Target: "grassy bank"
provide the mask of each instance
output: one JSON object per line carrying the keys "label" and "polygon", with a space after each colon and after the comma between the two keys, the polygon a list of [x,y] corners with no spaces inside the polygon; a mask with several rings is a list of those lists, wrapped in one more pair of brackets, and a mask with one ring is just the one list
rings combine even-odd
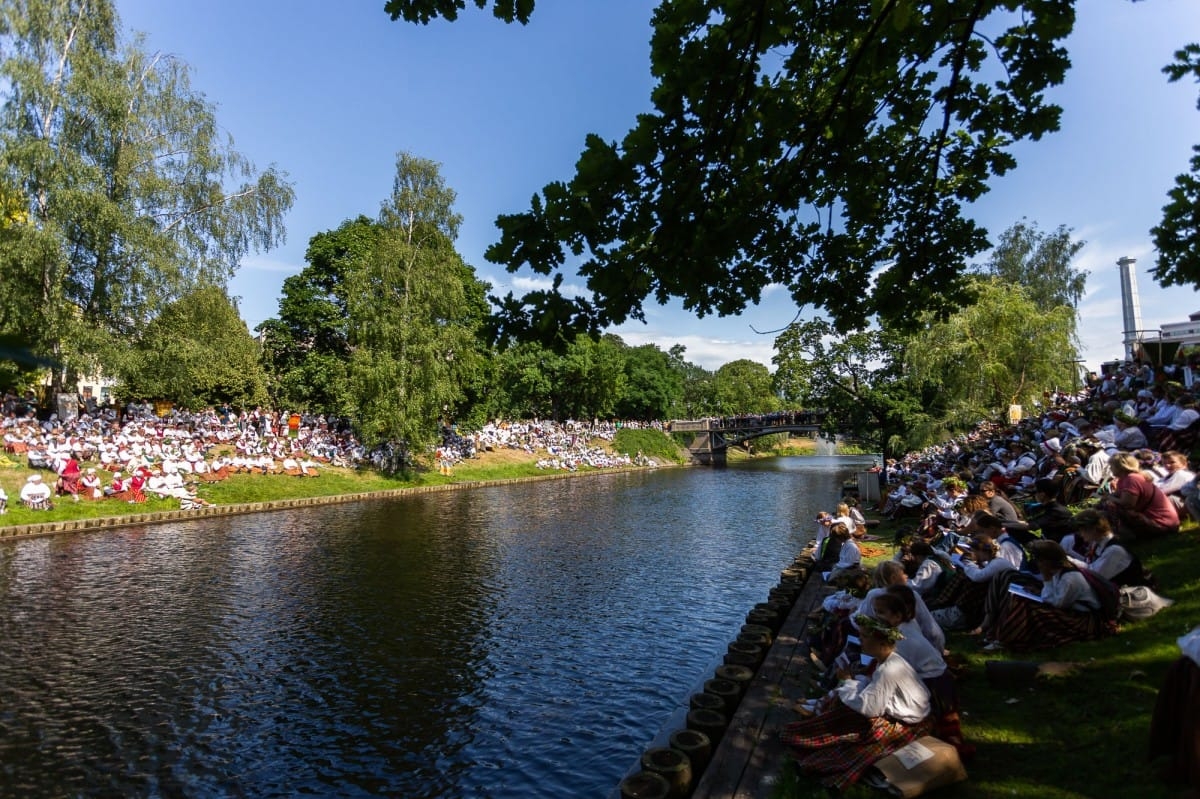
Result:
{"label": "grassy bank", "polygon": [[[441,475],[434,469],[420,469],[407,475],[390,476],[368,469],[320,468],[318,477],[236,474],[219,483],[198,483],[197,491],[201,498],[217,505],[232,505],[314,497],[325,497],[437,485],[528,477],[556,473],[536,468],[536,462],[541,455],[518,450],[496,450],[456,464],[450,475]],[[22,506],[18,499],[21,486],[33,471],[14,456],[0,459],[0,485],[8,495],[8,512],[0,517],[0,527],[122,516],[179,509],[178,499],[161,499],[149,494],[145,503],[129,504],[107,499],[75,502],[69,497],[57,497],[50,511],[33,511]],[[675,444],[661,431],[622,429],[610,445],[598,439],[592,444],[635,457],[640,453],[663,464],[678,464],[686,460]],[[53,487],[55,476],[51,471],[42,470],[43,479]],[[108,483],[111,475],[101,470],[100,476]],[[581,466],[580,472],[604,471]],[[96,464],[84,463],[84,468]]]}
{"label": "grassy bank", "polygon": [[[1156,697],[1168,666],[1180,656],[1175,640],[1200,623],[1200,531],[1194,523],[1177,536],[1132,547],[1160,580],[1161,593],[1177,602],[1148,620],[1122,624],[1119,634],[1103,640],[1078,643],[1050,651],[1024,654],[983,653],[978,640],[962,634],[949,633],[947,647],[967,660],[966,676],[960,683],[964,733],[979,749],[973,762],[968,763],[969,781],[937,792],[948,799],[981,799],[1001,796],[1034,799],[1104,799],[1108,797],[1155,799],[1186,795],[1159,782],[1148,752],[1148,731]],[[1077,663],[1073,676],[1046,680],[1024,688],[995,685],[986,677],[987,662],[1008,660]],[[775,799],[826,797],[826,792],[807,779],[795,775],[790,762],[780,765],[784,775]],[[878,792],[858,785],[845,794],[851,799],[880,796]]]}

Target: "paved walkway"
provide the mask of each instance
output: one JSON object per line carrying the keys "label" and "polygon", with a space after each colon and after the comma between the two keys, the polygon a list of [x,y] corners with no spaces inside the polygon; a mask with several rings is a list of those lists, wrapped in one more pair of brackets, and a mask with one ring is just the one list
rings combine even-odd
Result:
{"label": "paved walkway", "polygon": [[788,754],[778,738],[783,725],[799,719],[791,707],[806,696],[810,668],[809,649],[805,641],[808,616],[829,592],[819,574],[812,574],[807,582],[750,685],[702,777],[693,792],[692,799],[767,799],[772,793]]}

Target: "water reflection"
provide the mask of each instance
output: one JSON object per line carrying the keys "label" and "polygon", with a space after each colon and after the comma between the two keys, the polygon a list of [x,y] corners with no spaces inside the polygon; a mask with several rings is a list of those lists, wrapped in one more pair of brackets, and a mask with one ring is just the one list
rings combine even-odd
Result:
{"label": "water reflection", "polygon": [[282,796],[314,795],[435,797],[604,796],[722,652],[751,604],[763,600],[779,569],[807,537],[811,515],[835,496],[845,460],[785,459],[723,470],[671,470],[423,495],[413,498],[29,541],[0,548],[0,795]]}

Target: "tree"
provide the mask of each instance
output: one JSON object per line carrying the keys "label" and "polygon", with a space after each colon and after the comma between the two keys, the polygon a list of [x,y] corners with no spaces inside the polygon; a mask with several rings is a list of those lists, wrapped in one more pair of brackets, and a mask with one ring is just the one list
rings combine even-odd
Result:
{"label": "tree", "polygon": [[351,408],[348,388],[350,352],[346,275],[368,256],[377,243],[383,229],[366,216],[343,222],[336,230],[319,233],[311,238],[305,257],[308,264],[300,273],[285,279],[279,304],[279,318],[264,321],[257,329],[264,336],[263,361],[270,377],[271,393],[277,407],[287,407],[335,415],[349,415]]}
{"label": "tree", "polygon": [[1077,270],[1071,262],[1086,242],[1071,240],[1071,230],[1061,225],[1052,233],[1042,233],[1036,225],[1020,221],[1001,234],[983,273],[996,277],[1003,283],[1013,283],[1024,287],[1029,300],[1042,311],[1050,311],[1063,305],[1075,310],[1084,294],[1088,272]]}
{"label": "tree", "polygon": [[798,304],[823,306],[838,326],[855,327],[876,314],[887,323],[912,325],[922,309],[950,313],[962,297],[966,261],[987,248],[986,232],[964,215],[963,208],[987,191],[989,180],[1014,167],[1013,144],[1058,129],[1060,109],[1044,101],[1044,90],[1062,81],[1069,62],[1061,43],[1074,23],[1073,0],[963,0],[815,3],[698,1],[662,3],[655,14],[651,51],[654,111],[643,115],[619,144],[590,135],[570,181],[547,184],[527,211],[499,218],[500,240],[486,254],[491,261],[558,277],[572,267],[587,281],[592,297],[568,299],[553,291],[504,299],[502,320],[521,335],[559,335],[566,328],[594,331],[643,315],[644,303],[678,298],[697,315],[739,313],[771,284],[785,284]]}
{"label": "tree", "polygon": [[682,400],[684,388],[684,377],[673,368],[671,356],[652,343],[625,349],[625,387],[615,412],[617,417],[622,419],[653,420],[669,419]]}
{"label": "tree", "polygon": [[568,419],[610,419],[615,415],[618,401],[626,389],[625,348],[619,338],[606,336],[598,340],[581,334],[568,347],[561,361],[561,370],[557,376],[555,387],[555,419],[561,421]]}
{"label": "tree", "polygon": [[771,374],[765,365],[748,359],[740,359],[725,364],[717,369],[714,376],[716,402],[720,413],[724,415],[759,414],[779,409],[779,401],[773,390]]}
{"label": "tree", "polygon": [[260,364],[259,348],[240,317],[237,307],[221,287],[207,286],[193,290],[168,306],[147,327],[145,333],[122,363],[120,374],[123,394],[140,399],[168,399],[180,406],[192,410],[224,404],[240,408],[252,408],[267,402],[266,376]]}
{"label": "tree", "polygon": [[492,415],[504,418],[557,418],[556,405],[556,388],[558,376],[562,369],[562,356],[536,342],[523,342],[496,354],[492,395],[488,406]]}
{"label": "tree", "polygon": [[[383,8],[395,20],[401,17],[407,21],[428,24],[433,18],[442,17],[450,21],[456,20],[459,12],[467,6],[465,0],[388,0]],[[510,23],[516,20],[524,24],[528,22],[535,5],[534,0],[493,0],[493,13],[495,17]],[[482,9],[487,6],[489,0],[473,0],[476,7]]]}
{"label": "tree", "polygon": [[929,443],[934,434],[938,403],[936,389],[913,380],[904,370],[905,336],[885,328],[839,334],[829,320],[816,319],[789,325],[775,340],[776,383],[789,404],[826,411],[824,431],[827,435],[848,434],[889,458]]}
{"label": "tree", "polygon": [[686,347],[675,343],[668,352],[673,370],[681,376],[683,387],[682,396],[678,408],[671,413],[671,418],[688,419],[696,419],[719,414],[715,390],[715,378],[713,373],[703,367],[688,361],[684,358]]}
{"label": "tree", "polygon": [[[1150,231],[1158,254],[1153,274],[1162,286],[1185,285],[1200,286],[1200,145],[1195,145],[1189,164],[1190,172],[1177,176],[1173,187],[1168,194],[1169,202],[1163,209],[1163,221]],[[1175,61],[1163,69],[1171,82],[1178,81],[1189,75],[1200,81],[1200,44],[1192,43],[1175,53]],[[1200,110],[1200,99],[1196,106]]]}
{"label": "tree", "polygon": [[60,384],[69,372],[92,367],[141,333],[163,307],[201,285],[223,286],[248,251],[273,247],[284,239],[283,217],[294,197],[284,175],[272,168],[259,173],[220,131],[212,104],[190,86],[188,66],[170,55],[146,52],[140,38],[124,45],[112,0],[13,0],[0,5],[0,182],[27,202],[27,222],[17,241],[0,239],[0,270],[5,280],[25,283],[36,292],[37,302],[25,310],[27,326],[39,332],[38,347],[64,365],[54,376]]}
{"label": "tree", "polygon": [[1044,390],[1074,385],[1074,363],[1077,355],[1073,340],[1075,309],[1065,305],[1047,310],[1037,306],[1024,287],[1000,282],[998,278],[979,278],[976,285],[977,300],[943,321],[932,323],[908,343],[905,360],[913,378],[937,384],[947,411],[947,425],[963,427],[983,419],[1000,417],[1011,404],[1032,407],[1041,402]]}
{"label": "tree", "polygon": [[479,308],[486,291],[453,247],[461,219],[453,210],[455,192],[446,186],[436,163],[401,152],[397,159],[392,195],[383,205],[378,220],[381,232],[364,259],[348,272],[346,294],[350,323],[350,377],[356,420],[363,440],[370,444],[386,441],[402,443],[415,456],[437,440],[441,424],[453,417],[477,368]]}

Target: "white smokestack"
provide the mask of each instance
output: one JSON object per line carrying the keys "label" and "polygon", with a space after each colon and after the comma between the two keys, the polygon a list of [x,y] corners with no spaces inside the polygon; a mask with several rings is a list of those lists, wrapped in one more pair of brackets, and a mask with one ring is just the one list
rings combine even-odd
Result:
{"label": "white smokestack", "polygon": [[1123,335],[1126,360],[1132,360],[1134,353],[1134,345],[1140,341],[1141,320],[1140,313],[1140,304],[1135,270],[1136,258],[1123,257],[1117,261],[1120,272],[1124,330]]}

